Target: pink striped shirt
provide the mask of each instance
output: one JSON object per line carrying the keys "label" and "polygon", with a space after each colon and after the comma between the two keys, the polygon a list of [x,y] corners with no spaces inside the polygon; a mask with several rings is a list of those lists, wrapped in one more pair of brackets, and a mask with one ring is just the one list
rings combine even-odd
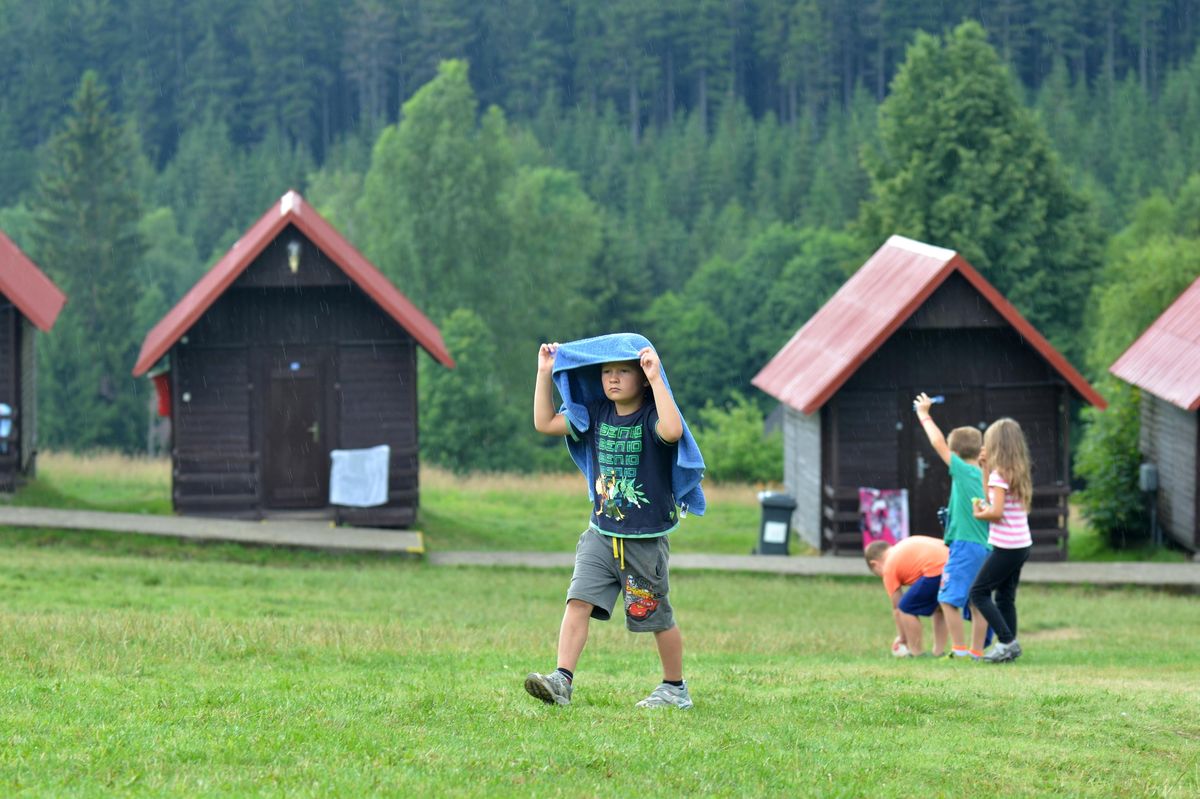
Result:
{"label": "pink striped shirt", "polygon": [[989,543],[992,547],[1007,549],[1017,549],[1032,546],[1032,541],[1027,512],[1021,500],[1013,496],[1008,484],[998,471],[992,471],[988,477],[989,502],[993,496],[992,487],[998,487],[1005,490],[1005,500],[1001,520],[989,523]]}

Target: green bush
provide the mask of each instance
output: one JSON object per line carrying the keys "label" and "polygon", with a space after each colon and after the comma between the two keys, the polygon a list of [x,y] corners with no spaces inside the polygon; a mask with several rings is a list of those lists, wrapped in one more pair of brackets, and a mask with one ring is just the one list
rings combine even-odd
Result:
{"label": "green bush", "polygon": [[420,378],[420,439],[422,460],[461,473],[474,472],[529,471],[532,450],[538,441],[523,411],[526,406],[506,401],[504,387],[496,371],[497,351],[494,337],[484,321],[473,311],[461,308],[452,312],[440,325],[447,349],[455,355],[456,367],[452,370],[423,357]]}
{"label": "green bush", "polygon": [[727,407],[716,406],[710,401],[698,414],[698,424],[694,434],[706,461],[706,477],[718,482],[736,481],[753,482],[782,482],[783,458],[783,438],[781,433],[765,435],[763,431],[763,415],[755,404],[736,392]]}
{"label": "green bush", "polygon": [[1144,498],[1138,484],[1138,475],[1141,459],[1138,445],[1140,391],[1123,383],[1113,383],[1104,391],[1110,400],[1108,409],[1102,412],[1091,407],[1083,412],[1087,424],[1076,459],[1076,472],[1087,480],[1087,487],[1079,493],[1080,504],[1091,526],[1115,548],[1147,537],[1148,523]]}

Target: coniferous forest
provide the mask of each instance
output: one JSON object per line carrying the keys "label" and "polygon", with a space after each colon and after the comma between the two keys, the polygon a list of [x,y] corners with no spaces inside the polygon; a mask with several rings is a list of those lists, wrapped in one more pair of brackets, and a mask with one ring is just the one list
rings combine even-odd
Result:
{"label": "coniferous forest", "polygon": [[[685,412],[727,437],[758,423],[769,406],[748,379],[890,233],[958,249],[1113,400],[1115,413],[1093,415],[1076,461],[1101,512],[1125,525],[1140,512],[1134,501],[1110,501],[1129,476],[1110,465],[1136,459],[1136,398],[1104,380],[1106,367],[1200,270],[1200,0],[997,0],[992,3],[823,0],[179,0],[50,0],[1,3],[0,40],[0,225],[72,298],[54,333],[39,346],[42,446],[144,448],[148,388],[128,376],[141,338],[251,222],[289,188],[298,189],[438,324],[461,367],[453,372],[422,365],[422,457],[459,469],[538,468],[562,463],[564,455],[534,439],[527,420],[537,342],[635,328],[656,341]],[[760,476],[765,466],[730,458],[727,477]]]}

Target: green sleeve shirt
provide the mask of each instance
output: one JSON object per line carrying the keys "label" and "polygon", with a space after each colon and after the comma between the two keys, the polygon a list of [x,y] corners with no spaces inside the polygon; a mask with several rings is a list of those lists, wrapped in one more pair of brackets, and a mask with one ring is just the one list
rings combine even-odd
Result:
{"label": "green sleeve shirt", "polygon": [[972,510],[972,497],[985,497],[982,472],[977,465],[968,464],[956,454],[951,453],[949,468],[951,487],[948,507],[949,519],[944,537],[947,544],[955,540],[971,541],[988,546],[988,526],[986,522],[974,518]]}

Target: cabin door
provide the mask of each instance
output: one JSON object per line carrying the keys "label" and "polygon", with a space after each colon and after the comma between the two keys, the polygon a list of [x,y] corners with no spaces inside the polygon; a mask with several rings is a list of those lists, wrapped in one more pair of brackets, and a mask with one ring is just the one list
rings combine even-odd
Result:
{"label": "cabin door", "polygon": [[[910,487],[910,533],[939,537],[944,534],[937,518],[937,508],[948,505],[950,486],[948,468],[934,450],[912,410],[909,406],[906,410],[912,422],[906,426],[909,432],[908,446],[900,449],[909,453],[907,483]],[[952,429],[963,426],[974,426],[982,432],[985,427],[983,395],[982,390],[958,389],[928,391],[932,395],[943,395],[946,402],[933,405],[931,414],[947,439]],[[911,398],[918,393],[914,390],[904,396]]]}
{"label": "cabin door", "polygon": [[325,360],[317,350],[289,350],[271,357],[268,367],[268,385],[264,430],[265,434],[264,473],[265,504],[269,508],[306,508],[323,507],[328,504],[329,459],[327,443],[329,434],[325,404]]}

